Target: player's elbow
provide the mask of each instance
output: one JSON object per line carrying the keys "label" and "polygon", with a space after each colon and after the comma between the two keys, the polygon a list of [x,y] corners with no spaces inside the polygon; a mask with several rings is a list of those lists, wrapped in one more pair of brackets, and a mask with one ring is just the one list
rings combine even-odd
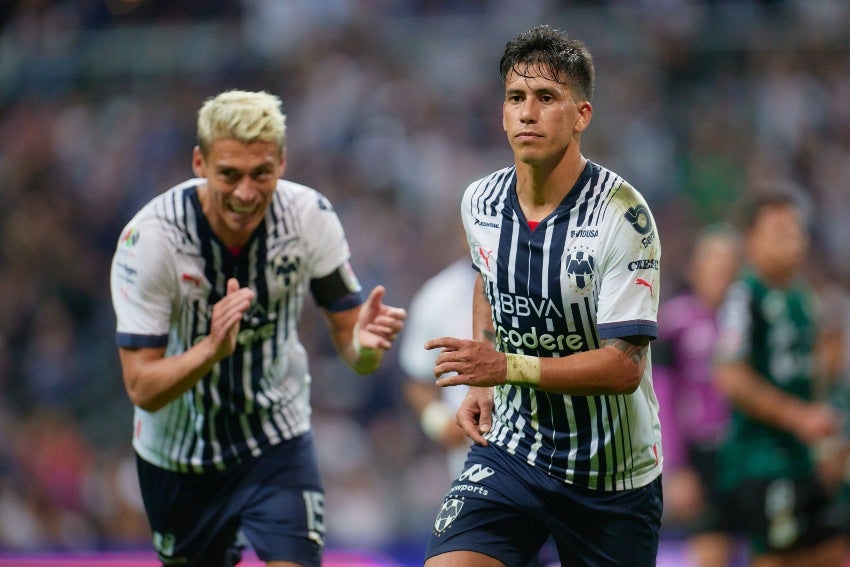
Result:
{"label": "player's elbow", "polygon": [[643,378],[643,372],[637,371],[627,372],[622,375],[618,381],[616,394],[633,394],[639,387]]}
{"label": "player's elbow", "polygon": [[139,380],[134,380],[130,377],[125,376],[125,387],[129,400],[135,406],[147,412],[155,412],[162,408],[166,403],[161,396],[153,395],[150,390],[143,387]]}
{"label": "player's elbow", "polygon": [[152,413],[157,411],[162,408],[165,404],[162,400],[148,396],[131,388],[127,388],[128,397],[133,405],[147,412]]}
{"label": "player's elbow", "polygon": [[644,377],[646,366],[646,359],[643,357],[637,360],[624,356],[620,353],[616,353],[616,363],[612,365],[611,369],[615,378],[612,382],[613,387],[616,391],[611,393],[618,394],[632,394],[638,389]]}

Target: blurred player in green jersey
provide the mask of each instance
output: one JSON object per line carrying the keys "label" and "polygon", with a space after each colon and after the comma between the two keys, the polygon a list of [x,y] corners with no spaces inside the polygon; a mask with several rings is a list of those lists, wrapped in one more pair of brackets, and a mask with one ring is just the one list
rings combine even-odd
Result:
{"label": "blurred player in green jersey", "polygon": [[718,479],[737,522],[748,538],[753,567],[844,566],[847,552],[840,518],[834,514],[835,491],[818,476],[814,448],[835,437],[839,430],[839,415],[829,406],[816,400],[816,297],[801,275],[808,252],[808,237],[801,208],[791,195],[775,194],[758,197],[748,208],[744,225],[748,267],[731,289],[721,310],[715,381],[734,407],[729,434],[720,449]]}

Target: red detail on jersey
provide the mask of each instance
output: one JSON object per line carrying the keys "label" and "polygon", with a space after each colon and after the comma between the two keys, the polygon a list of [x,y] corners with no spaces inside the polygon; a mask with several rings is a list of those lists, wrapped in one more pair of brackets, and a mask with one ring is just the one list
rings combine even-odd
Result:
{"label": "red detail on jersey", "polygon": [[136,438],[140,437],[141,434],[142,424],[141,420],[137,420],[136,423],[134,434]]}
{"label": "red detail on jersey", "polygon": [[653,288],[652,284],[641,278],[637,278],[635,282],[637,285],[641,285],[646,287],[649,288],[651,296],[653,293]]}
{"label": "red detail on jersey", "polygon": [[653,451],[655,458],[655,464],[658,465],[659,463],[658,452],[657,448],[657,444],[653,444]]}
{"label": "red detail on jersey", "polygon": [[539,224],[540,221],[533,221],[529,220],[528,223],[528,225],[531,231],[534,231]]}
{"label": "red detail on jersey", "polygon": [[489,262],[490,255],[493,253],[491,250],[485,250],[483,247],[479,246],[478,250],[479,256],[482,258],[489,272],[490,269]]}
{"label": "red detail on jersey", "polygon": [[238,256],[242,249],[242,247],[240,246],[234,246],[229,248],[230,253],[234,256]]}
{"label": "red detail on jersey", "polygon": [[197,287],[201,287],[201,281],[199,277],[187,273],[183,273],[180,280],[192,283]]}

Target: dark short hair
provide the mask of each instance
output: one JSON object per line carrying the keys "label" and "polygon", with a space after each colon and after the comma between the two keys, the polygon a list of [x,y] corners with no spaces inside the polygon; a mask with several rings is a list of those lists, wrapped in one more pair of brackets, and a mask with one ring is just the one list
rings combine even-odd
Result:
{"label": "dark short hair", "polygon": [[756,192],[744,200],[741,207],[739,217],[740,221],[740,225],[744,231],[748,231],[754,228],[759,216],[764,210],[778,208],[787,209],[796,209],[803,216],[804,211],[803,204],[798,196],[789,191],[783,190],[778,190],[774,191],[766,191]]}
{"label": "dark short hair", "polygon": [[571,86],[576,94],[585,100],[590,101],[593,95],[595,74],[592,56],[583,42],[571,37],[563,31],[554,29],[547,25],[540,25],[524,32],[507,42],[505,51],[500,61],[500,70],[503,84],[511,70],[523,77],[537,76],[540,72],[546,78]]}

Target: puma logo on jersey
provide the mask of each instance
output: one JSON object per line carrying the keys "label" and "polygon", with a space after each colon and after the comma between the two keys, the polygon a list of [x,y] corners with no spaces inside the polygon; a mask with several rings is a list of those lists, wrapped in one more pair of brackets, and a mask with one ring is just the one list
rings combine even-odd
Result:
{"label": "puma logo on jersey", "polygon": [[650,294],[653,295],[653,285],[645,280],[641,278],[637,278],[635,282],[637,285],[641,285],[646,287],[650,290]]}
{"label": "puma logo on jersey", "polygon": [[492,250],[486,249],[479,245],[478,253],[481,258],[484,262],[488,271],[491,271],[491,268],[489,264],[489,259],[493,252]]}

